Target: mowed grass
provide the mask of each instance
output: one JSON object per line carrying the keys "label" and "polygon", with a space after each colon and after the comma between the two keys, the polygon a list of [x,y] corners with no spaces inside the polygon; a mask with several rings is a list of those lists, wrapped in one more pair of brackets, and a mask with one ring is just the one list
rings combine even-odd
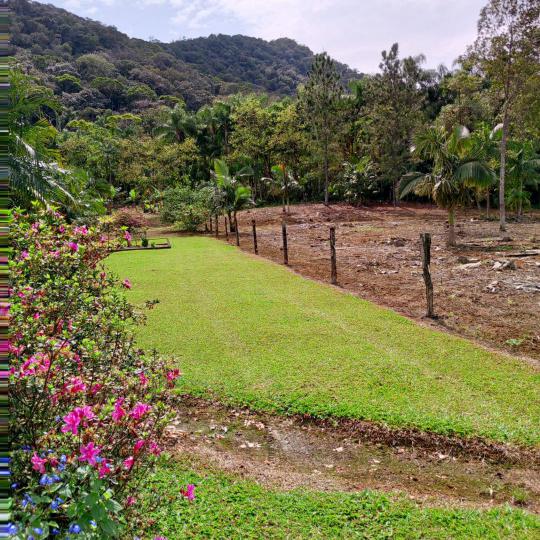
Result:
{"label": "mowed grass", "polygon": [[128,297],[135,303],[156,299],[160,302],[148,315],[148,323],[139,333],[139,345],[178,357],[178,364],[184,374],[180,390],[198,394],[211,393],[223,399],[255,408],[280,412],[367,419],[395,426],[412,426],[436,433],[486,437],[493,440],[536,445],[540,444],[540,373],[521,361],[489,352],[467,341],[423,327],[393,312],[324,285],[303,278],[274,263],[247,255],[234,248],[208,237],[174,238],[172,250],[127,252],[111,255],[108,265],[121,278],[129,278],[134,286]]}
{"label": "mowed grass", "polygon": [[[138,493],[138,512],[144,519],[153,523],[150,527],[151,536],[162,535],[170,539],[185,538],[207,538],[228,540],[269,539],[347,539],[355,538],[372,539],[482,539],[521,540],[538,538],[540,534],[540,521],[537,516],[508,508],[499,508],[486,511],[459,509],[421,508],[403,497],[390,498],[386,495],[368,491],[351,494],[343,493],[324,493],[297,489],[290,492],[281,492],[264,488],[255,483],[184,460],[171,462],[160,467],[156,473],[145,478]],[[190,504],[178,491],[189,483],[195,484],[196,500]]]}

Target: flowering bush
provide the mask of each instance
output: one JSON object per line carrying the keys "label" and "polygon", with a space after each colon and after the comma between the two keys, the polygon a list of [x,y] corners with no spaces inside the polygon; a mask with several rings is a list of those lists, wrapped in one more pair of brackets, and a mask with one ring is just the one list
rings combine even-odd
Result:
{"label": "flowering bush", "polygon": [[[150,467],[160,452],[160,438],[168,421],[173,388],[179,371],[154,354],[149,356],[134,345],[133,329],[142,319],[125,299],[119,283],[99,264],[105,255],[105,240],[96,229],[83,226],[68,226],[59,213],[48,211],[31,216],[15,212],[12,230],[13,254],[11,262],[12,289],[11,322],[12,326],[10,383],[11,403],[12,468],[14,479],[14,522],[9,529],[12,537],[21,539],[60,538],[112,538],[118,536],[134,499],[129,486],[135,472]],[[126,279],[122,287],[131,287]]]}
{"label": "flowering bush", "polygon": [[124,227],[131,231],[143,228],[147,225],[147,220],[143,212],[136,208],[126,207],[116,211],[113,216],[113,223],[118,227]]}

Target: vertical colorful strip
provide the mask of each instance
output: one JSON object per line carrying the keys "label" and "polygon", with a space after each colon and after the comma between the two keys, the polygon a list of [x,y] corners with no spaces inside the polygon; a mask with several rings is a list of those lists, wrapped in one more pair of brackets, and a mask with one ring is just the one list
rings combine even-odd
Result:
{"label": "vertical colorful strip", "polygon": [[7,537],[7,525],[10,515],[10,482],[9,459],[9,437],[8,428],[9,418],[8,383],[9,362],[8,351],[9,314],[9,272],[8,267],[9,245],[9,218],[10,214],[9,169],[8,163],[9,155],[9,134],[8,127],[9,93],[9,10],[7,2],[1,1],[0,6],[0,537]]}

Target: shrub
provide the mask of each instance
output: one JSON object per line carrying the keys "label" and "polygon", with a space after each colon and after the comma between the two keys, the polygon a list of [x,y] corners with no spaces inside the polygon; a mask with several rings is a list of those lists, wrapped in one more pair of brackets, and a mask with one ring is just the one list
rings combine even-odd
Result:
{"label": "shrub", "polygon": [[180,230],[191,231],[195,231],[204,223],[208,220],[211,214],[213,199],[213,190],[210,188],[204,188],[197,190],[193,190],[188,187],[177,186],[164,191],[163,198],[162,219],[167,223],[173,223],[177,225]]}
{"label": "shrub", "polygon": [[143,213],[139,209],[131,207],[125,207],[115,212],[113,216],[113,223],[119,228],[124,227],[131,231],[143,228],[147,225],[147,220]]}
{"label": "shrub", "polygon": [[[104,239],[96,229],[83,226],[68,226],[57,212],[47,210],[34,217],[15,213],[12,231],[13,256],[10,262],[12,285],[11,325],[15,330],[10,343],[11,359],[10,371],[12,460],[15,525],[11,525],[10,532],[14,538],[74,538],[114,538],[120,535],[133,494],[128,490],[134,472],[149,467],[160,452],[160,439],[168,421],[173,383],[180,372],[155,355],[147,355],[135,346],[132,331],[142,318],[126,300],[116,279],[110,276],[100,263],[105,254]],[[125,279],[122,285],[128,289],[132,285]]]}

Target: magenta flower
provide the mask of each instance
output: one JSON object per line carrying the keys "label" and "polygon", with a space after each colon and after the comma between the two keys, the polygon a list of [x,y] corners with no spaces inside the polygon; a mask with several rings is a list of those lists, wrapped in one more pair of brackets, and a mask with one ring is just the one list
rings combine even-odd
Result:
{"label": "magenta flower", "polygon": [[75,242],[70,242],[69,241],[68,246],[73,252],[77,252],[79,249],[79,245]]}
{"label": "magenta flower", "polygon": [[131,412],[130,411],[130,416],[136,420],[140,420],[143,416],[151,410],[151,406],[140,402],[137,402]]}
{"label": "magenta flower", "polygon": [[46,473],[45,472],[45,463],[47,463],[47,460],[39,457],[36,453],[34,453],[31,459],[32,466],[33,470],[37,471],[42,474]]}
{"label": "magenta flower", "polygon": [[84,236],[88,235],[88,231],[89,232],[86,226],[78,226],[74,227],[73,231],[75,234],[79,234]]}
{"label": "magenta flower", "polygon": [[142,386],[145,387],[146,387],[149,381],[149,380],[144,373],[144,372],[139,374],[139,380]]}
{"label": "magenta flower", "polygon": [[96,465],[97,462],[96,459],[99,455],[101,448],[95,446],[93,442],[91,442],[86,445],[81,445],[80,450],[80,455],[78,459],[82,462],[88,462],[91,466]]}
{"label": "magenta flower", "polygon": [[181,374],[179,369],[175,369],[170,371],[169,371],[166,376],[168,383],[168,384],[171,388],[174,384],[174,382],[180,375]]}
{"label": "magenta flower", "polygon": [[136,502],[136,498],[132,496],[128,496],[126,500],[126,506],[133,506]]}
{"label": "magenta flower", "polygon": [[154,455],[158,456],[160,455],[162,451],[158,444],[153,441],[152,441],[149,446],[150,453],[151,453]]}
{"label": "magenta flower", "polygon": [[86,391],[87,386],[86,385],[82,380],[80,377],[73,377],[70,381],[67,386],[69,393],[73,394]]}
{"label": "magenta flower", "polygon": [[127,242],[131,242],[132,238],[132,235],[128,232],[130,231],[125,231],[124,236],[124,237]]}
{"label": "magenta flower", "polygon": [[71,432],[74,436],[78,434],[78,428],[81,422],[80,416],[74,410],[63,417],[64,423],[61,429],[62,433],[67,433]]}
{"label": "magenta flower", "polygon": [[143,439],[141,439],[136,442],[134,446],[134,454],[136,454],[143,448],[146,443],[147,442]]}
{"label": "magenta flower", "polygon": [[28,251],[25,250],[20,253],[20,260],[25,260],[29,258],[29,254]]}
{"label": "magenta flower", "polygon": [[103,459],[100,464],[98,471],[98,475],[100,479],[111,473],[111,469],[109,465],[108,464],[107,460]]}
{"label": "magenta flower", "polygon": [[112,414],[112,418],[115,423],[118,423],[126,414],[126,412],[122,407],[124,400],[123,398],[119,398],[116,402],[114,406],[114,410]]}
{"label": "magenta flower", "polygon": [[123,461],[123,463],[124,467],[129,471],[131,470],[134,464],[134,458],[135,457],[131,456],[127,458]]}
{"label": "magenta flower", "polygon": [[132,287],[132,285],[129,279],[127,279],[127,278],[123,280],[122,285],[127,289],[131,289]]}
{"label": "magenta flower", "polygon": [[190,501],[193,501],[195,498],[195,486],[192,484],[188,484],[186,490],[182,489],[181,488],[180,493]]}

